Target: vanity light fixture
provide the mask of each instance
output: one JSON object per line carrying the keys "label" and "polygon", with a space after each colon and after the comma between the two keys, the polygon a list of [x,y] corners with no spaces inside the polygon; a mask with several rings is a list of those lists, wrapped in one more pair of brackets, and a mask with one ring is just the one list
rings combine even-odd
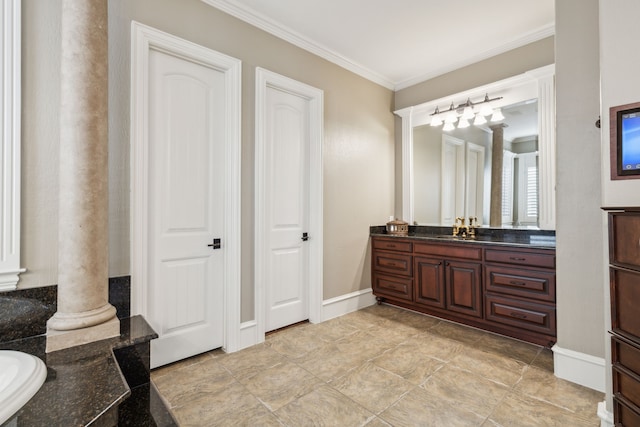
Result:
{"label": "vanity light fixture", "polygon": [[476,115],[473,124],[477,126],[482,125],[487,123],[487,121],[485,117],[481,114],[479,113],[477,114]]}
{"label": "vanity light fixture", "polygon": [[473,106],[469,98],[468,98],[465,104],[464,105],[462,116],[463,119],[468,120],[472,119],[476,116],[473,110]]}
{"label": "vanity light fixture", "polygon": [[458,120],[458,115],[454,106],[453,101],[451,105],[449,108],[445,113],[444,111],[444,122],[453,124],[454,123]]}
{"label": "vanity light fixture", "polygon": [[443,131],[450,131],[456,128],[455,123],[458,122],[457,128],[465,128],[470,126],[470,120],[476,126],[485,124],[488,120],[484,117],[491,116],[491,122],[505,120],[499,108],[495,112],[490,103],[501,99],[503,97],[490,98],[487,93],[482,101],[472,102],[469,97],[465,103],[460,104],[456,107],[453,101],[447,110],[440,111],[437,105],[431,116],[431,126],[439,126],[444,123]]}
{"label": "vanity light fixture", "polygon": [[435,111],[432,116],[430,125],[433,126],[439,126],[443,124],[442,118],[441,118],[439,109],[436,107]]}
{"label": "vanity light fixture", "polygon": [[501,109],[496,109],[493,114],[490,120],[491,122],[495,122],[499,121],[504,120],[505,116],[501,113]]}

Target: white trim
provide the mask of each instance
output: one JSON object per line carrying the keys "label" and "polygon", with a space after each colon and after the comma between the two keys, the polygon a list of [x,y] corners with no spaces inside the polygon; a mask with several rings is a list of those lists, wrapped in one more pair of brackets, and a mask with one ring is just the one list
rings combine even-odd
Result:
{"label": "white trim", "polygon": [[258,326],[255,320],[245,322],[241,323],[240,328],[240,334],[236,351],[244,349],[260,343],[264,342],[264,335],[260,336],[258,334]]}
{"label": "white trim", "polygon": [[372,289],[368,288],[346,294],[323,301],[323,321],[333,319],[375,304],[376,300],[372,293]]}
{"label": "white trim", "polygon": [[309,52],[327,60],[366,79],[378,84],[388,89],[394,90],[394,83],[386,77],[353,61],[334,51],[263,15],[252,9],[247,6],[234,2],[234,3],[224,0],[202,0],[203,2],[266,32],[286,41]]}
{"label": "white trim", "polygon": [[614,418],[613,413],[607,410],[606,405],[606,401],[598,402],[597,410],[597,414],[601,421],[600,427],[614,427]]}
{"label": "white trim", "polygon": [[495,109],[523,100],[539,97],[538,101],[540,134],[539,143],[539,154],[546,167],[546,172],[542,170],[542,163],[539,174],[548,173],[548,178],[540,184],[541,203],[547,203],[547,206],[543,206],[545,218],[541,228],[554,229],[555,223],[555,92],[553,82],[556,65],[552,64],[519,75],[413,106],[394,111],[402,120],[402,218],[412,225],[414,221],[413,180],[413,128],[430,123],[430,114],[438,107],[442,107],[450,104],[452,99],[462,102],[469,98],[474,100],[483,97],[488,92],[492,97],[503,96],[501,100],[491,103]]}
{"label": "white trim", "polygon": [[402,177],[402,211],[401,218],[410,224],[414,224],[414,207],[413,190],[414,184],[413,175],[413,125],[412,121],[414,116],[412,106],[407,109],[401,110],[399,114],[402,120],[402,163],[401,167]]}
{"label": "white trim", "polygon": [[552,348],[554,355],[554,372],[556,377],[605,393],[605,360],[606,359],[571,350],[562,348],[555,344]]}
{"label": "white trim", "polygon": [[538,90],[538,104],[539,108],[538,121],[538,129],[539,135],[538,139],[539,151],[538,165],[539,189],[539,213],[538,224],[541,229],[555,230],[556,217],[556,192],[555,188],[556,178],[556,131],[555,124],[556,120],[555,101],[555,69],[547,66],[527,73],[537,80]]}
{"label": "white trim", "polygon": [[148,194],[148,87],[149,51],[153,49],[203,64],[225,73],[226,107],[225,170],[224,233],[222,237],[225,246],[223,275],[225,322],[224,347],[227,352],[236,351],[240,345],[240,224],[241,218],[240,205],[241,87],[241,61],[188,41],[136,22],[132,20],[131,85],[131,247],[131,269],[132,281],[131,304],[132,314],[146,315],[149,309],[147,300],[148,290],[147,268],[148,264],[148,236],[146,224],[149,215]]}
{"label": "white trim", "polygon": [[322,159],[323,125],[323,91],[289,78],[258,67],[256,71],[255,150],[255,246],[254,250],[255,264],[254,280],[255,292],[255,316],[258,326],[258,337],[264,337],[266,327],[265,322],[265,287],[264,280],[266,268],[265,227],[263,223],[266,201],[265,181],[264,177],[266,161],[265,137],[266,115],[266,96],[268,87],[277,88],[300,96],[309,100],[310,113],[309,182],[309,253],[309,321],[314,324],[322,321],[323,263],[323,163]]}
{"label": "white trim", "polygon": [[437,69],[431,72],[400,81],[395,81],[340,54],[254,10],[248,6],[227,0],[202,0],[203,2],[262,30],[329,61],[362,77],[389,89],[396,91],[403,89],[446,73],[509,51],[551,36],[555,34],[555,23],[549,24],[532,31],[519,38],[507,41],[501,45],[491,49],[486,50],[464,60]]}
{"label": "white trim", "polygon": [[0,110],[1,136],[0,157],[0,237],[0,291],[13,290],[17,288],[20,273],[25,271],[20,265],[21,173],[21,0],[4,0],[0,6],[0,60],[2,61],[0,71]]}
{"label": "white trim", "polygon": [[484,51],[460,61],[448,64],[444,67],[439,68],[426,74],[421,75],[395,83],[394,90],[397,91],[417,84],[447,73],[487,59],[492,57],[526,45],[554,35],[555,33],[555,23],[551,23],[530,32],[519,38],[507,41],[501,45],[488,50]]}

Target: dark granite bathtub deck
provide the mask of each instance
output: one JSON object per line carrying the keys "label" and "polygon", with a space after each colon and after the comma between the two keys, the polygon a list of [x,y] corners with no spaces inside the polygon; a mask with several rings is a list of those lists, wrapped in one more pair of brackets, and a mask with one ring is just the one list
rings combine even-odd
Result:
{"label": "dark granite bathtub deck", "polygon": [[161,425],[166,426],[177,425],[157,397],[157,393],[149,381],[149,341],[157,336],[141,315],[120,320],[121,334],[117,337],[50,353],[45,353],[46,337],[42,335],[0,344],[0,348],[20,351],[40,357],[47,365],[47,378],[43,386],[28,403],[3,425],[46,426],[125,425],[148,426]]}

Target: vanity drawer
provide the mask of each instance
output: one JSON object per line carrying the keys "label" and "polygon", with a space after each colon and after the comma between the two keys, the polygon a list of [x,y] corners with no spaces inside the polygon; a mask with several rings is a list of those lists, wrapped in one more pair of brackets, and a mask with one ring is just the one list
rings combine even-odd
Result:
{"label": "vanity drawer", "polygon": [[490,294],[485,294],[485,315],[487,320],[554,336],[556,335],[556,315],[554,306],[534,303]]}
{"label": "vanity drawer", "polygon": [[640,301],[640,273],[630,270],[615,268],[610,268],[611,294],[611,304],[612,330],[616,333],[636,340],[640,339],[640,317],[638,314],[638,301]]}
{"label": "vanity drawer", "polygon": [[407,276],[412,276],[412,256],[398,253],[375,251],[373,254],[373,262],[374,270],[389,273]]}
{"label": "vanity drawer", "polygon": [[555,273],[546,271],[528,270],[491,265],[486,265],[485,270],[485,275],[486,291],[496,292],[541,300],[551,302],[555,302]]}
{"label": "vanity drawer", "polygon": [[373,241],[373,249],[377,249],[393,251],[404,252],[412,252],[412,244],[411,242],[395,240],[396,239],[382,239],[374,238]]}
{"label": "vanity drawer", "polygon": [[625,369],[635,374],[640,376],[640,349],[637,345],[633,345],[618,337],[613,336],[612,339],[612,353],[611,357],[613,366],[621,366]]}
{"label": "vanity drawer", "polygon": [[611,213],[609,217],[610,237],[610,262],[616,264],[621,264],[630,266],[636,268],[640,268],[640,215],[637,213],[620,213]]}
{"label": "vanity drawer", "polygon": [[613,396],[614,410],[614,415],[616,422],[616,426],[623,426],[627,427],[636,426],[640,426],[640,414],[637,407],[633,409],[624,402],[617,396]]}
{"label": "vanity drawer", "polygon": [[447,258],[460,258],[472,260],[482,260],[482,250],[480,247],[468,246],[468,244],[458,245],[443,245],[424,243],[416,243],[414,249],[416,254],[423,254]]}
{"label": "vanity drawer", "polygon": [[393,298],[397,298],[410,301],[412,300],[412,288],[413,280],[408,278],[403,278],[378,274],[374,274],[373,279],[373,285],[374,293],[384,295]]}
{"label": "vanity drawer", "polygon": [[618,397],[622,397],[625,401],[638,408],[640,407],[640,377],[618,366],[613,366],[613,394]]}
{"label": "vanity drawer", "polygon": [[505,250],[485,249],[485,261],[490,262],[494,262],[523,265],[533,267],[555,268],[555,254],[551,254],[536,252],[531,252],[512,250]]}

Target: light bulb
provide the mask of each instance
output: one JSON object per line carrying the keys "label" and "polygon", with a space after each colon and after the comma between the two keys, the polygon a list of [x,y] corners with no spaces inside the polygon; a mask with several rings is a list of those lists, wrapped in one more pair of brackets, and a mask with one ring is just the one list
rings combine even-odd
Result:
{"label": "light bulb", "polygon": [[463,118],[460,119],[458,123],[458,128],[466,128],[470,126],[470,125],[467,119],[463,117]]}
{"label": "light bulb", "polygon": [[439,116],[441,115],[434,115],[432,117],[430,125],[436,127],[434,126],[438,126],[442,125],[443,122],[441,117]]}
{"label": "light bulb", "polygon": [[462,118],[465,119],[469,120],[474,118],[474,114],[472,106],[466,106],[463,111]]}
{"label": "light bulb", "polygon": [[457,113],[456,115],[455,111],[449,111],[445,116],[444,122],[447,123],[453,124],[454,123],[457,121]]}
{"label": "light bulb", "polygon": [[493,114],[493,109],[489,104],[485,104],[481,107],[480,112],[480,114],[485,117],[490,115]]}
{"label": "light bulb", "polygon": [[473,123],[476,126],[485,124],[487,121],[484,116],[480,113],[478,113],[477,115],[476,113],[475,119]]}
{"label": "light bulb", "polygon": [[493,114],[490,120],[491,122],[495,122],[500,121],[505,119],[505,118],[501,112],[501,110],[500,109],[496,109]]}
{"label": "light bulb", "polygon": [[451,131],[455,129],[455,126],[450,122],[445,122],[444,126],[443,127],[443,131]]}

